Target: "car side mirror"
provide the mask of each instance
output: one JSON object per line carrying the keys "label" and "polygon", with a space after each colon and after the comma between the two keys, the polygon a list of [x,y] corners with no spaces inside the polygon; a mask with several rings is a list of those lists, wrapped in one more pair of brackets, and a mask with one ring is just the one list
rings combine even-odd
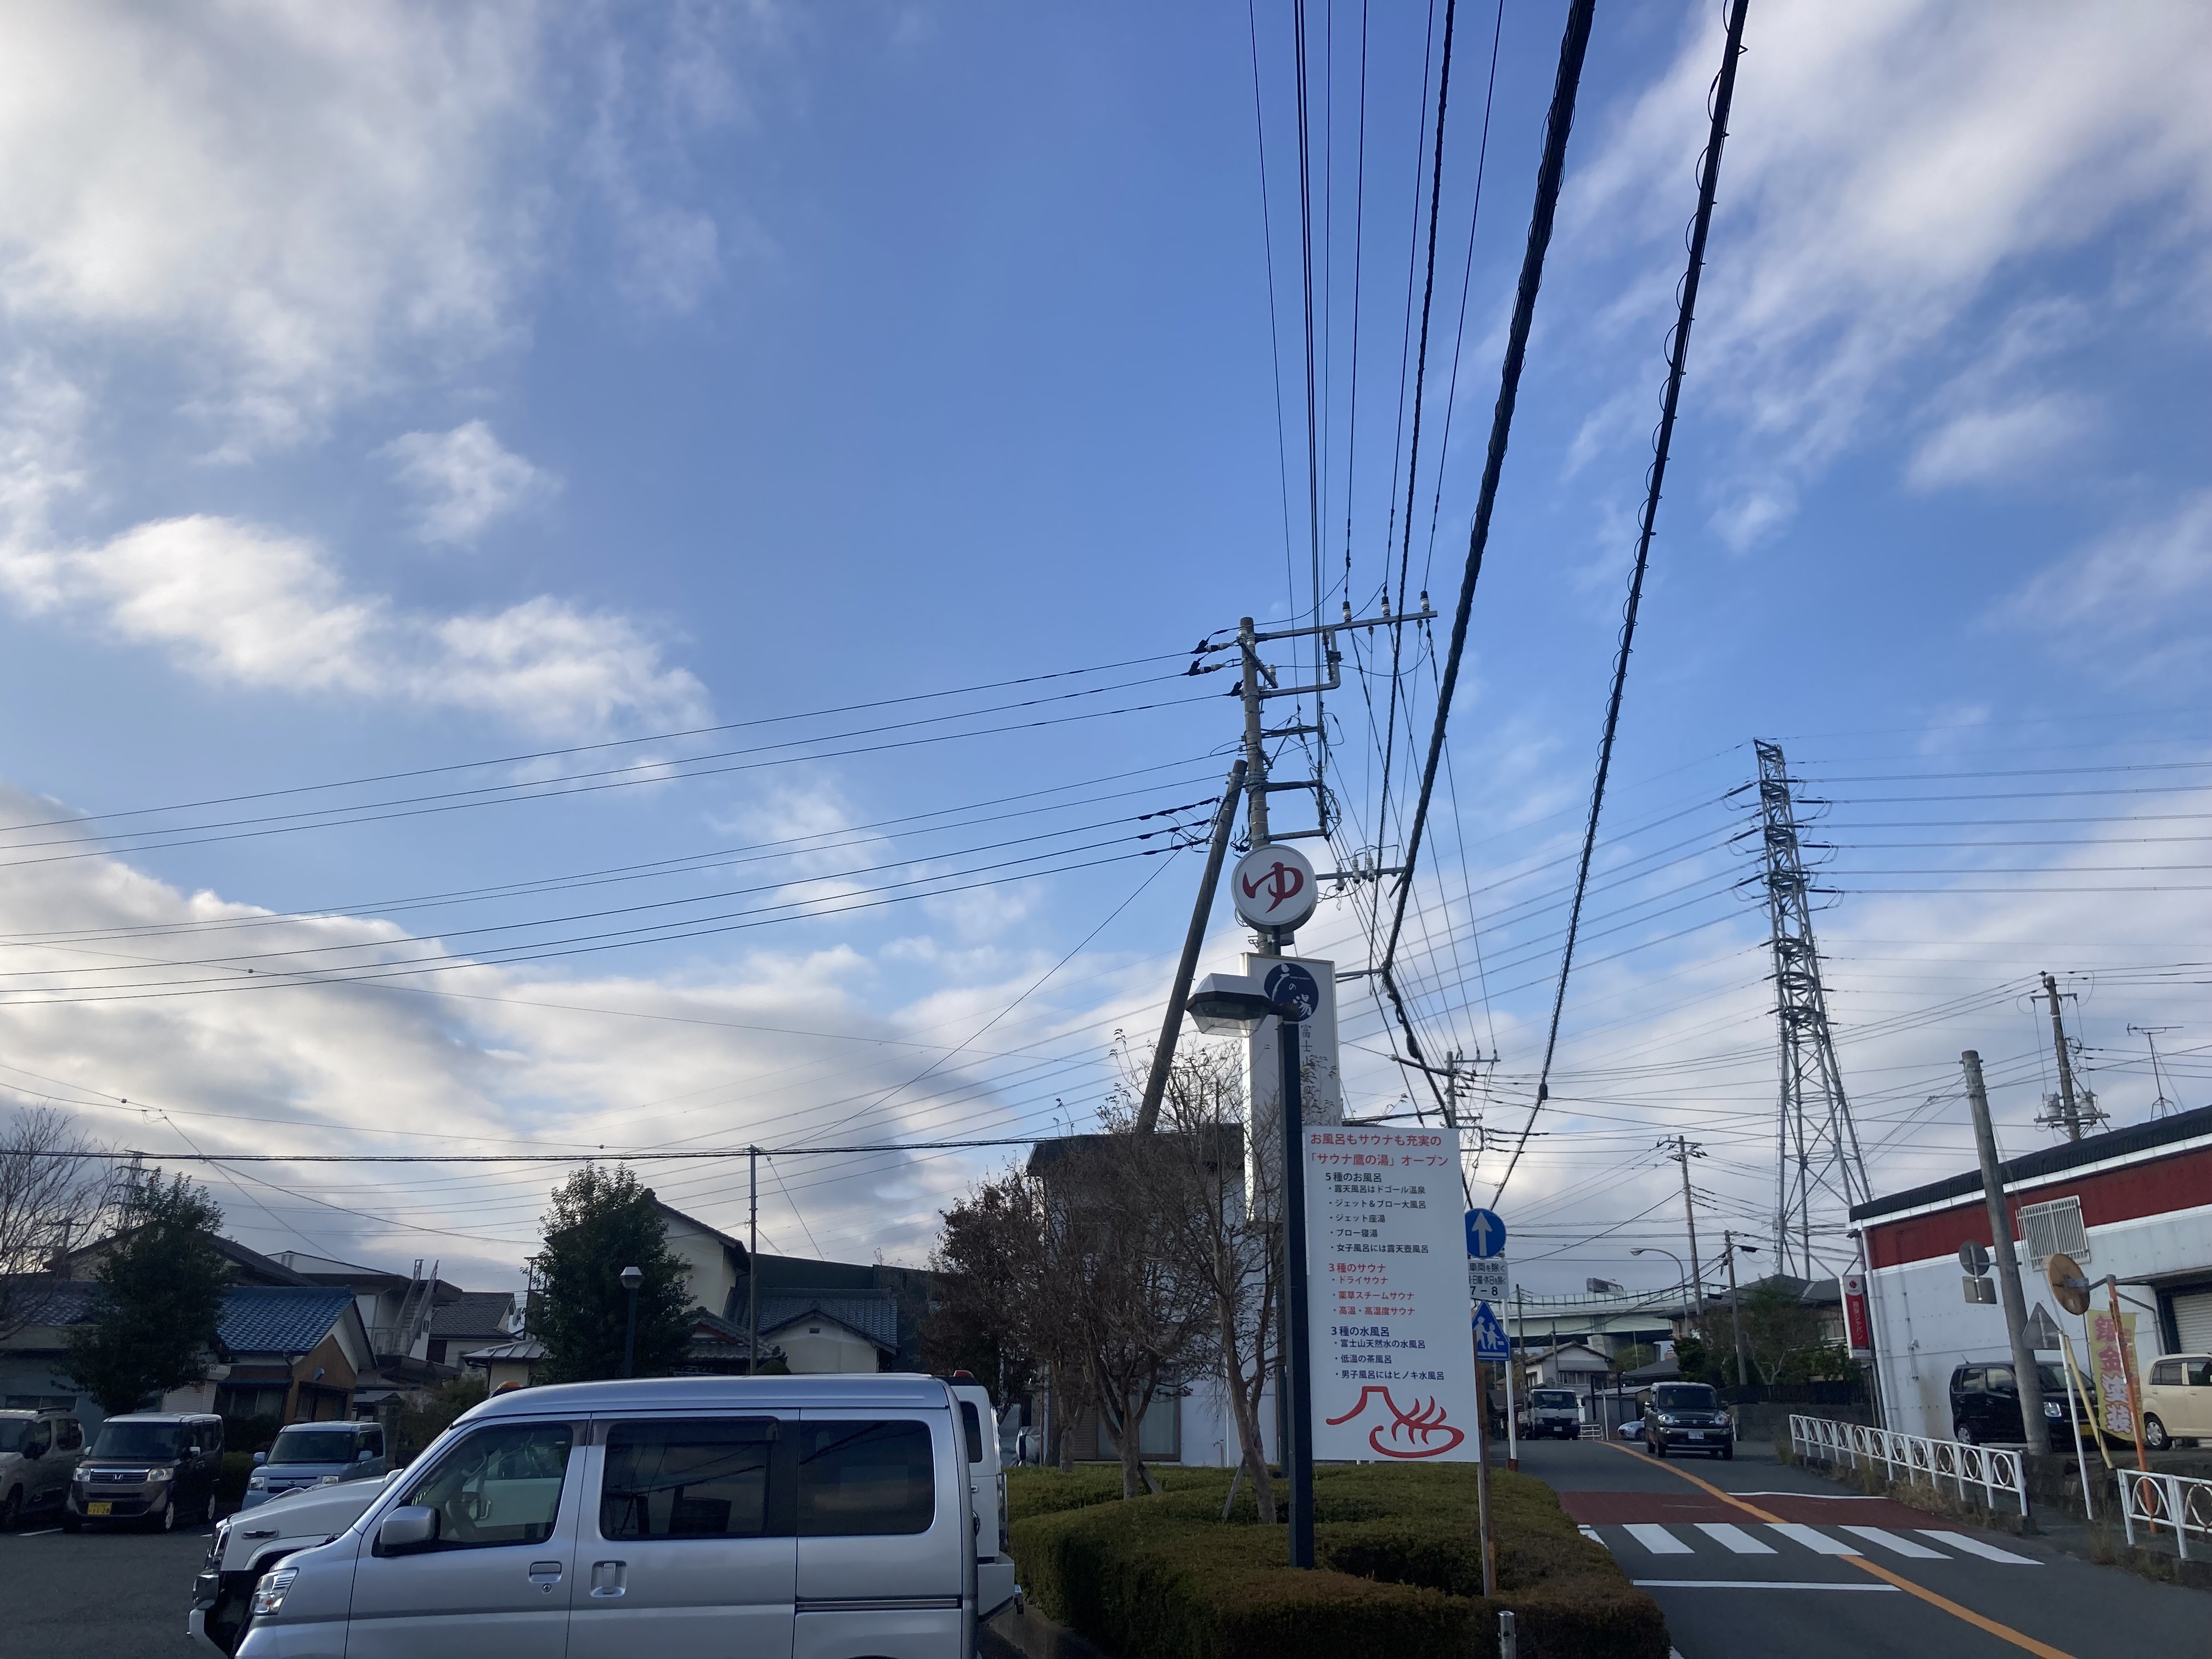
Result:
{"label": "car side mirror", "polygon": [[268,1461],[268,1454],[264,1451],[257,1451],[252,1455],[252,1462],[254,1467],[259,1467],[265,1464]]}
{"label": "car side mirror", "polygon": [[428,1547],[438,1540],[439,1511],[426,1506],[409,1505],[393,1510],[380,1524],[376,1539],[376,1553],[381,1557],[399,1554]]}
{"label": "car side mirror", "polygon": [[374,1460],[379,1455],[375,1450],[365,1449],[359,1452],[356,1462],[365,1463]]}

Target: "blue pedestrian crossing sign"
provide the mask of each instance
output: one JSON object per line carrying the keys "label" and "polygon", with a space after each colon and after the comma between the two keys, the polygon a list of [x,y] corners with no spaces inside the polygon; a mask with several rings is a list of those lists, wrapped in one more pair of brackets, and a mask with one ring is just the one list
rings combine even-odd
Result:
{"label": "blue pedestrian crossing sign", "polygon": [[1473,1317],[1476,1358],[1484,1361],[1505,1361],[1510,1356],[1510,1348],[1506,1329],[1487,1301],[1477,1304]]}
{"label": "blue pedestrian crossing sign", "polygon": [[1503,1254],[1506,1240],[1506,1228],[1496,1213],[1487,1209],[1475,1208],[1466,1212],[1465,1226],[1467,1253],[1472,1259],[1486,1260]]}

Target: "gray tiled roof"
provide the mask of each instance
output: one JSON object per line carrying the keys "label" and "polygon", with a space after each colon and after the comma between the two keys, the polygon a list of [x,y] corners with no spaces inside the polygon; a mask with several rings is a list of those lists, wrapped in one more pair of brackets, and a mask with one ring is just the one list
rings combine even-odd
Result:
{"label": "gray tiled roof", "polygon": [[227,1292],[217,1334],[223,1346],[234,1353],[303,1354],[315,1347],[340,1320],[354,1301],[351,1291],[342,1287],[303,1286],[298,1287],[235,1286]]}
{"label": "gray tiled roof", "polygon": [[823,1314],[864,1334],[884,1350],[896,1352],[898,1345],[897,1308],[891,1292],[855,1291],[833,1293],[799,1295],[782,1293],[761,1297],[759,1322],[763,1336],[812,1314]]}
{"label": "gray tiled roof", "polygon": [[438,1304],[433,1315],[428,1334],[434,1338],[504,1338],[511,1334],[505,1322],[514,1306],[514,1293],[507,1291],[464,1291],[456,1301]]}

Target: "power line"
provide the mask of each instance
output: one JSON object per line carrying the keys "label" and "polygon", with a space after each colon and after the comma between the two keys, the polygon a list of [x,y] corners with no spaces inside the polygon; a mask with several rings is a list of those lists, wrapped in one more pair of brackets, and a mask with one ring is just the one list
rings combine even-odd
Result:
{"label": "power line", "polygon": [[[1531,1122],[1543,1107],[1571,971],[1582,902],[1613,756],[1633,638],[1669,453],[1705,257],[1741,41],[1747,0],[1734,0],[1711,113],[1711,124],[1637,550],[1602,735],[1577,884]],[[1517,1150],[1497,1189],[1501,1196],[1519,1156]]]}

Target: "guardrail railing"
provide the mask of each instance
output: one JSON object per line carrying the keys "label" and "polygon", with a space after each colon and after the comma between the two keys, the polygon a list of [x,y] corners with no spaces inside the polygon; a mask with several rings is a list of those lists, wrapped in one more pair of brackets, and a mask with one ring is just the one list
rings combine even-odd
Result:
{"label": "guardrail railing", "polygon": [[1888,1478],[1924,1480],[1933,1487],[1952,1482],[1964,1499],[1970,1486],[1982,1488],[1990,1508],[1996,1510],[1999,1493],[2010,1493],[2024,1516],[2029,1511],[2023,1462],[2018,1452],[2000,1448],[1924,1437],[1861,1425],[1793,1414],[1789,1418],[1793,1450],[1806,1462],[1826,1463],[1844,1462],[1855,1469],[1881,1467]]}
{"label": "guardrail railing", "polygon": [[2212,1540],[2212,1480],[2124,1468],[2114,1470],[2119,1486],[2123,1519],[2128,1544],[2134,1546],[2136,1526],[2142,1522],[2154,1535],[2162,1526],[2172,1528],[2181,1559],[2191,1559],[2187,1539],[2193,1531]]}

